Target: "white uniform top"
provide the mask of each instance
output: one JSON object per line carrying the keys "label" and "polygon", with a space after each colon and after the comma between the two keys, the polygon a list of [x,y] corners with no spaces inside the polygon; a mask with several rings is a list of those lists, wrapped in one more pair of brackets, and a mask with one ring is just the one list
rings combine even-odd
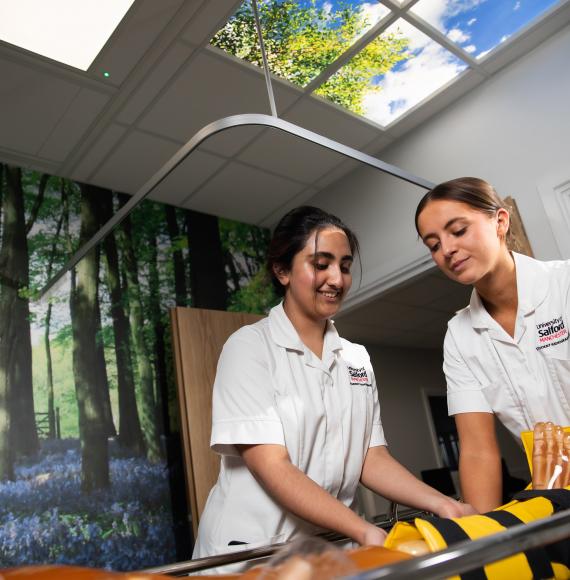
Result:
{"label": "white uniform top", "polygon": [[513,252],[515,264],[518,295],[518,308],[513,339],[488,313],[474,289],[469,306],[459,312],[449,323],[444,345],[444,371],[447,379],[449,415],[471,412],[493,412],[518,439],[521,431],[531,430],[537,421],[550,421],[562,425],[570,425],[570,346],[568,325],[570,316],[570,261],[541,262]]}
{"label": "white uniform top", "polygon": [[[321,530],[283,510],[264,490],[254,478],[235,448],[235,444],[277,444],[286,446],[291,462],[328,492],[349,507],[355,509],[355,496],[367,448],[385,444],[374,374],[365,348],[340,338],[332,323],[328,323],[321,360],[304,345],[282,307],[278,305],[271,310],[267,318],[238,330],[226,342],[219,360],[213,393],[212,448],[222,456],[220,475],[208,498],[200,524],[193,557],[201,557],[285,541],[300,532],[315,533]],[[233,545],[245,541],[248,545]]]}

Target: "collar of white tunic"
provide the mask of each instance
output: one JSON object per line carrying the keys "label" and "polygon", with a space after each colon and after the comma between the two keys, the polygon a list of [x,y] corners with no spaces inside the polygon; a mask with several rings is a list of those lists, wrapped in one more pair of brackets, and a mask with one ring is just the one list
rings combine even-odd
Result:
{"label": "collar of white tunic", "polygon": [[[541,262],[524,255],[512,252],[515,264],[518,296],[518,306],[517,317],[526,315],[532,312],[545,300],[548,290],[548,270],[544,268]],[[497,324],[488,313],[475,289],[473,289],[470,300],[469,311],[473,328],[488,329],[493,327]]]}
{"label": "collar of white tunic", "polygon": [[[281,347],[299,351],[307,354],[308,350],[302,341],[292,323],[285,312],[283,306],[282,302],[270,310],[268,318],[271,336],[274,342]],[[329,352],[331,354],[343,348],[341,340],[332,320],[328,320],[324,339],[323,356],[323,360],[327,360]]]}

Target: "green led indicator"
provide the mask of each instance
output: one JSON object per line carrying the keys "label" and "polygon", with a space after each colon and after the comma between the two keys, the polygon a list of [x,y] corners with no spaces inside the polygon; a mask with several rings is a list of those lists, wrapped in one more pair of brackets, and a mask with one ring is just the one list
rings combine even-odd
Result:
{"label": "green led indicator", "polygon": [[109,78],[110,77],[110,73],[106,71],[105,72],[104,70],[103,75],[105,78]]}

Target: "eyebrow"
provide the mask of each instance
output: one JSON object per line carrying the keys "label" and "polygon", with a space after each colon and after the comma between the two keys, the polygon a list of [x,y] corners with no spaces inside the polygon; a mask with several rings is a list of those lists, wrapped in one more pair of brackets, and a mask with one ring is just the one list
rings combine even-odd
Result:
{"label": "eyebrow", "polygon": [[[329,252],[318,251],[310,257],[317,258],[323,258],[332,260],[335,259],[335,255]],[[341,261],[353,261],[353,256],[351,255],[346,255],[341,258]]]}
{"label": "eyebrow", "polygon": [[[461,217],[456,217],[451,219],[445,224],[444,229],[447,229],[453,225],[457,221],[465,219],[463,216],[459,216]],[[426,240],[433,237],[437,238],[437,235],[434,233],[429,233],[422,237],[422,241],[426,242]]]}

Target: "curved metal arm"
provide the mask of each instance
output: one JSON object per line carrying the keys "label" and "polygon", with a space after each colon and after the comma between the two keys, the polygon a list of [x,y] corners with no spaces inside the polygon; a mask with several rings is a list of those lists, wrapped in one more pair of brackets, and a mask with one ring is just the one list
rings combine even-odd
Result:
{"label": "curved metal arm", "polygon": [[80,248],[75,253],[67,263],[52,278],[43,288],[40,293],[40,299],[70,270],[114,228],[122,222],[138,204],[142,202],[164,179],[201,144],[216,134],[234,127],[247,126],[263,126],[277,129],[340,154],[425,189],[431,189],[435,184],[401,169],[355,149],[276,117],[262,114],[241,114],[223,118],[212,122],[201,129],[184,145],[130,198],[128,202],[115,213],[112,218],[101,227],[95,235]]}
{"label": "curved metal arm", "polygon": [[468,540],[457,544],[448,549],[395,564],[381,567],[348,577],[344,580],[377,580],[381,579],[434,580],[451,577],[527,550],[550,544],[570,537],[570,510],[566,510],[552,516],[526,524],[519,524],[502,532],[472,541]]}

